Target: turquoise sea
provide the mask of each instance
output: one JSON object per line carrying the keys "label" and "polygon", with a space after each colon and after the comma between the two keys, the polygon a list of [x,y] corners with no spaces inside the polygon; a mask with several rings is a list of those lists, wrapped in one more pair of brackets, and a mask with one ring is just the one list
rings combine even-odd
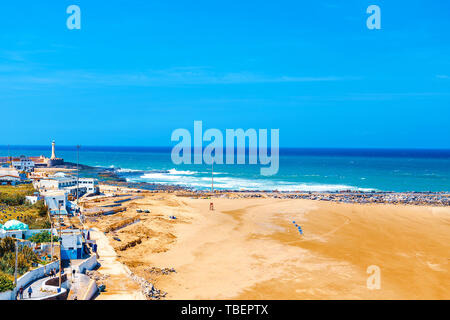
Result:
{"label": "turquoise sea", "polygon": [[[332,191],[348,189],[356,190],[405,191],[441,191],[450,192],[450,150],[334,149],[280,149],[279,173],[273,176],[260,176],[260,165],[214,165],[214,188],[219,189],[250,190],[307,191]],[[145,182],[180,185],[200,189],[208,189],[211,185],[211,165],[174,165],[171,160],[171,147],[87,147],[81,147],[79,157],[80,163],[92,166],[112,168],[121,176],[132,182]],[[9,151],[12,156],[26,155],[30,156],[43,155],[49,157],[51,153],[51,146],[11,146]],[[76,162],[76,148],[72,146],[57,146],[57,156],[71,162]],[[0,156],[8,156],[8,146],[0,146]]]}

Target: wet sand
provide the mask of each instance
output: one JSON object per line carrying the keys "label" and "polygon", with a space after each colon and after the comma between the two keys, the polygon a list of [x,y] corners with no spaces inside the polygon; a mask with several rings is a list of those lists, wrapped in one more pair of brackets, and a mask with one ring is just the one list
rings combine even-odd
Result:
{"label": "wet sand", "polygon": [[[102,230],[128,218],[139,218],[135,223],[108,233],[109,244],[117,251],[117,258],[138,275],[152,282],[157,288],[167,292],[167,299],[450,299],[450,208],[375,204],[345,204],[320,201],[289,199],[239,199],[213,198],[215,210],[209,211],[210,199],[194,199],[167,193],[141,193],[145,198],[125,203],[126,211],[89,222]],[[368,290],[366,283],[368,278],[367,267],[377,265],[381,271],[381,286],[379,290]],[[304,232],[302,237],[293,224],[292,219],[301,225]],[[151,268],[175,268],[176,272],[166,273]],[[150,209],[151,213],[138,214],[135,209]],[[175,220],[168,218],[172,215],[177,216]],[[120,241],[112,240],[116,236]]]}

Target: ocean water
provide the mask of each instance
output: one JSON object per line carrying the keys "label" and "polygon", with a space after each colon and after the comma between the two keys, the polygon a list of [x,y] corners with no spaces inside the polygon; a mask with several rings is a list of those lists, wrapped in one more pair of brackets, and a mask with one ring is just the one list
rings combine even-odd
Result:
{"label": "ocean water", "polygon": [[[214,189],[255,190],[304,191],[370,190],[389,191],[441,191],[450,192],[450,150],[392,150],[370,149],[281,149],[278,174],[271,176],[260,176],[260,165],[214,165]],[[79,157],[80,163],[92,166],[114,168],[118,174],[131,182],[145,182],[180,185],[198,189],[209,189],[211,185],[211,165],[173,165],[170,154],[172,148],[128,147],[81,147]],[[11,156],[28,155],[40,155],[51,156],[51,146],[10,146]],[[76,162],[76,147],[57,146],[57,155],[70,162]],[[8,156],[8,146],[0,146],[0,156]]]}

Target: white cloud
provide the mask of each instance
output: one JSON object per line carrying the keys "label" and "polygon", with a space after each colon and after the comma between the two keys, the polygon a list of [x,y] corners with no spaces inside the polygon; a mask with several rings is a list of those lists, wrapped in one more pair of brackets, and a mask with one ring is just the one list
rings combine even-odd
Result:
{"label": "white cloud", "polygon": [[323,82],[353,80],[358,80],[358,77],[326,76],[305,76],[267,75],[254,73],[245,71],[237,72],[216,72],[207,67],[179,67],[160,70],[150,70],[145,72],[135,73],[117,73],[95,72],[80,70],[71,70],[51,72],[45,72],[38,70],[12,74],[2,76],[0,71],[0,82],[4,84],[12,83],[21,84],[44,84],[48,85],[69,84],[96,86],[160,86],[183,85],[204,85],[227,84],[282,83],[311,82]]}

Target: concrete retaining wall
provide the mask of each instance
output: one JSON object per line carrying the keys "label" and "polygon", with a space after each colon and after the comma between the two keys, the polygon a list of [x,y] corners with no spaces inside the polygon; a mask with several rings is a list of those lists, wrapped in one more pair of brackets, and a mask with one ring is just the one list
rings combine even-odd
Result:
{"label": "concrete retaining wall", "polygon": [[14,300],[14,292],[12,291],[7,291],[5,292],[1,292],[0,295],[0,300]]}
{"label": "concrete retaining wall", "polygon": [[[59,286],[59,277],[55,277],[49,279],[44,282],[43,282],[41,287],[42,291],[53,292],[57,293]],[[67,275],[65,273],[61,278],[62,283],[62,287],[67,289],[68,287]]]}
{"label": "concrete retaining wall", "polygon": [[44,277],[46,273],[48,273],[51,269],[55,269],[59,272],[59,261],[54,261],[44,266],[37,268],[26,273],[17,280],[17,285],[16,289],[18,288],[27,286],[30,283],[34,281]]}
{"label": "concrete retaining wall", "polygon": [[61,289],[63,290],[59,293],[53,294],[55,295],[48,296],[44,298],[40,299],[41,300],[66,300],[69,292],[64,288]]}
{"label": "concrete retaining wall", "polygon": [[98,290],[97,284],[96,284],[95,280],[93,280],[91,279],[88,286],[82,296],[80,300],[90,300],[97,294]]}
{"label": "concrete retaining wall", "polygon": [[98,264],[96,255],[94,254],[90,257],[88,258],[80,264],[78,266],[78,273],[84,273],[87,271],[85,270],[90,270],[94,269],[97,265]]}
{"label": "concrete retaining wall", "polygon": [[24,275],[17,279],[17,285],[15,289],[11,291],[0,293],[0,300],[15,300],[17,290],[21,287],[26,287],[30,283],[34,281],[44,277],[51,269],[59,270],[59,261],[55,261],[46,265],[27,272]]}
{"label": "concrete retaining wall", "polygon": [[50,292],[54,292],[54,294],[38,299],[41,300],[66,300],[67,297],[70,289],[70,283],[67,279],[67,275],[65,273],[62,277],[61,291],[59,292],[58,293],[59,283],[59,279],[58,277],[49,279],[43,283],[41,289],[44,291]]}

